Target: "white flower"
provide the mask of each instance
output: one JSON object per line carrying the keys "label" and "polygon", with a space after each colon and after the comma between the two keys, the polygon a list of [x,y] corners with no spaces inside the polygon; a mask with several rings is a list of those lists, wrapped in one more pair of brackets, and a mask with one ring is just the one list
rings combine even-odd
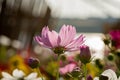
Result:
{"label": "white flower", "polygon": [[[119,79],[117,79],[116,73],[112,70],[110,69],[106,70],[100,75],[108,77],[108,80],[116,80],[120,80],[120,76]],[[99,80],[99,77],[95,77],[94,80]]]}
{"label": "white flower", "polygon": [[42,80],[42,78],[38,77],[37,78],[37,73],[35,72],[31,73],[27,76],[25,78],[25,73],[23,71],[16,69],[15,69],[12,74],[11,76],[10,74],[6,72],[2,72],[2,74],[3,78],[0,80]]}
{"label": "white flower", "polygon": [[39,77],[38,79],[37,77],[37,73],[35,72],[28,75],[29,76],[24,77],[24,80],[41,80],[43,79]]}
{"label": "white flower", "polygon": [[120,80],[120,75],[118,79],[119,80]]}

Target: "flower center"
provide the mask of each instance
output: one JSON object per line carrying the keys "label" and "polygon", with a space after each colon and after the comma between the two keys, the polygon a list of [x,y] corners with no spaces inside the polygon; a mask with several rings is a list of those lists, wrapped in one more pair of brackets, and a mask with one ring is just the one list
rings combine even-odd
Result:
{"label": "flower center", "polygon": [[24,80],[24,78],[20,78],[17,80]]}
{"label": "flower center", "polygon": [[13,62],[13,64],[15,67],[19,65],[19,61],[17,60]]}
{"label": "flower center", "polygon": [[57,47],[53,48],[54,53],[59,55],[63,53],[64,53],[65,49],[64,47]]}

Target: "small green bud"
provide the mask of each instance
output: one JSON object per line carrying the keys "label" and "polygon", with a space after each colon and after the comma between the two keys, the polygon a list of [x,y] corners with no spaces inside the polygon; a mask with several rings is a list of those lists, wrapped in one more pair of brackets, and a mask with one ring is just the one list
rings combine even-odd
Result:
{"label": "small green bud", "polygon": [[103,41],[107,46],[110,42],[110,40],[106,39],[104,39]]}
{"label": "small green bud", "polygon": [[107,58],[109,59],[107,60],[113,61],[114,59],[114,55],[113,54],[109,54]]}
{"label": "small green bud", "polygon": [[64,54],[60,56],[60,58],[63,62],[64,61],[66,60],[66,56]]}

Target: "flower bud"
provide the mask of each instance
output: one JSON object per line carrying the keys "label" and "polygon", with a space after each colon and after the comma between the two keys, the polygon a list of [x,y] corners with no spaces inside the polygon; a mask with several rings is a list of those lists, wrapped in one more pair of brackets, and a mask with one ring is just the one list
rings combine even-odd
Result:
{"label": "flower bud", "polygon": [[34,69],[35,68],[39,67],[40,65],[40,63],[38,59],[34,58],[33,59],[32,57],[28,59],[28,64],[30,67]]}
{"label": "flower bud", "polygon": [[66,57],[63,53],[60,57],[60,60],[65,61],[66,61]]}
{"label": "flower bud", "polygon": [[92,76],[90,75],[88,75],[87,78],[87,80],[93,80]]}
{"label": "flower bud", "polygon": [[118,49],[115,53],[119,58],[120,56],[120,49]]}
{"label": "flower bud", "polygon": [[107,45],[109,45],[110,41],[109,39],[104,39],[103,42]]}
{"label": "flower bud", "polygon": [[91,54],[88,46],[84,45],[80,47],[80,58],[81,62],[85,64],[90,62]]}
{"label": "flower bud", "polygon": [[109,54],[107,58],[108,58],[109,61],[113,61],[114,59],[114,54]]}

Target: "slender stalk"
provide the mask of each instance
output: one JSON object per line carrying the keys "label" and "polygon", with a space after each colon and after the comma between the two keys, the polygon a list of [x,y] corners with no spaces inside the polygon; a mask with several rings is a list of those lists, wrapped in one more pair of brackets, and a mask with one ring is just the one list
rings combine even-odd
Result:
{"label": "slender stalk", "polygon": [[69,73],[67,73],[68,76],[74,79],[74,77]]}
{"label": "slender stalk", "polygon": [[73,79],[71,80],[79,80],[79,79],[74,77],[69,73],[66,74],[71,78]]}
{"label": "slender stalk", "polygon": [[85,63],[83,67],[84,68],[84,72],[85,80],[87,80],[87,68]]}
{"label": "slender stalk", "polygon": [[111,50],[109,51],[113,51],[113,50],[108,44],[107,47]]}
{"label": "slender stalk", "polygon": [[58,55],[58,60],[57,58],[58,65],[56,77],[56,80],[59,80],[59,63],[61,55]]}
{"label": "slender stalk", "polygon": [[41,76],[42,80],[44,80],[43,77],[43,76],[38,66],[36,69],[36,71],[37,71],[39,76]]}

